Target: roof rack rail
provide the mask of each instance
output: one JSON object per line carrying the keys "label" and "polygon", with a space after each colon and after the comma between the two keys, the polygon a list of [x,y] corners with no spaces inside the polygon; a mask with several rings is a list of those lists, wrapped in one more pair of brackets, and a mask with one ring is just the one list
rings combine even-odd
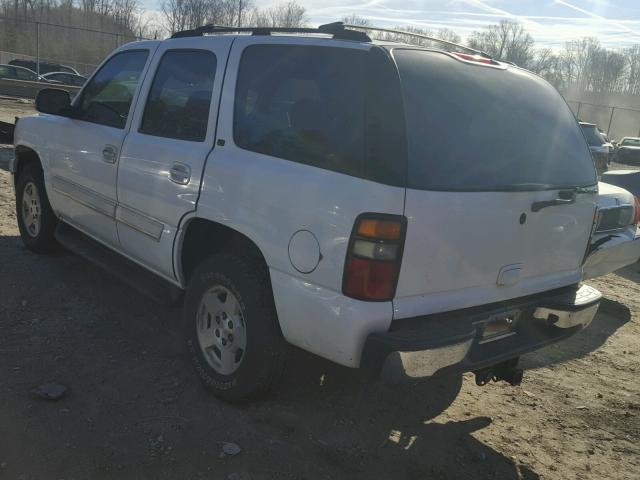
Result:
{"label": "roof rack rail", "polygon": [[366,42],[371,42],[370,37],[365,33],[361,31],[347,29],[343,22],[335,22],[322,25],[316,28],[310,28],[270,27],[242,27],[224,26],[209,24],[189,30],[180,31],[173,34],[170,38],[179,38],[199,36],[203,36],[207,34],[219,34],[249,32],[253,35],[269,35],[273,33],[304,33],[332,35],[334,39],[351,40]]}
{"label": "roof rack rail", "polygon": [[434,42],[456,47],[480,56],[487,58],[491,58],[488,54],[473,48],[453,42],[426,35],[400,30],[375,27],[364,26],[348,24],[343,24],[344,28],[358,29],[360,30],[375,31],[400,34],[425,39]]}

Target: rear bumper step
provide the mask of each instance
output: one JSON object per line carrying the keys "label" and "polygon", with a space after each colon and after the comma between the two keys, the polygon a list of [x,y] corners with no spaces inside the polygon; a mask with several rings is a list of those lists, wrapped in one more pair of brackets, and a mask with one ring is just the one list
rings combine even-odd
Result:
{"label": "rear bumper step", "polygon": [[589,325],[597,312],[602,296],[598,290],[586,285],[553,292],[548,295],[530,297],[480,309],[465,310],[398,321],[398,326],[387,332],[370,334],[366,341],[360,366],[377,375],[393,379],[402,376],[412,378],[428,377],[447,371],[477,371],[497,365],[570,336]]}

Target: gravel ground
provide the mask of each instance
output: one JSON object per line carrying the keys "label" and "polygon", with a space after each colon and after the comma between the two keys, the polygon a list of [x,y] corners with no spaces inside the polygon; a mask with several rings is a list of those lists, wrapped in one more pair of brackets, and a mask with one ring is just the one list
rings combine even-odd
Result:
{"label": "gravel ground", "polygon": [[[496,384],[476,388],[471,374],[393,387],[366,379],[362,374],[297,351],[282,388],[264,401],[241,406],[227,405],[206,393],[197,380],[182,349],[178,310],[163,309],[70,253],[40,257],[25,250],[18,236],[10,175],[0,170],[0,479],[320,479],[636,479],[640,478],[640,263],[590,283],[606,294],[593,325],[567,341],[521,359],[527,370],[521,387]],[[68,395],[55,402],[37,399],[30,390],[47,381],[67,385]],[[224,442],[235,442],[243,450],[233,457],[222,454]],[[11,153],[0,147],[0,168]]]}

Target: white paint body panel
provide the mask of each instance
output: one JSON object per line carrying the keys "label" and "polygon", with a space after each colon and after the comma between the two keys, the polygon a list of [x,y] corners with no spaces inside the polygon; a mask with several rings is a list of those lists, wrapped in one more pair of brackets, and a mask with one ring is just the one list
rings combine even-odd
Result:
{"label": "white paint body panel", "polygon": [[[596,194],[579,194],[576,203],[571,205],[547,207],[537,212],[531,212],[532,202],[557,198],[558,191],[520,192],[438,192],[407,189],[405,213],[408,222],[403,261],[394,306],[394,318],[404,318],[485,304],[540,292],[576,283],[582,278],[581,265],[592,225],[595,208]],[[519,263],[522,268],[517,280],[507,285],[498,285],[499,274],[502,268]],[[524,212],[526,220],[522,225],[519,220]]]}
{"label": "white paint body panel", "polygon": [[[484,304],[548,290],[578,282],[582,275],[580,264],[591,226],[596,199],[593,195],[580,196],[576,205],[547,208],[535,214],[530,211],[532,201],[554,199],[558,192],[460,193],[415,191],[374,182],[240,149],[234,143],[232,127],[236,76],[243,48],[256,43],[309,45],[369,49],[369,44],[304,37],[241,36],[212,38],[188,38],[157,42],[133,43],[119,50],[147,47],[156,53],[150,56],[125,129],[113,133],[109,127],[44,115],[21,120],[16,130],[16,143],[33,148],[43,161],[48,193],[56,175],[96,192],[114,205],[115,221],[61,195],[49,194],[56,212],[112,248],[167,279],[184,286],[180,271],[180,249],[190,220],[197,218],[218,222],[247,236],[259,247],[269,267],[277,312],[284,336],[290,343],[344,365],[357,368],[367,335],[388,330],[392,320]],[[199,143],[147,136],[137,132],[149,88],[161,51],[174,48],[207,48],[216,52],[218,66],[206,141]],[[365,212],[405,215],[408,219],[407,236],[397,293],[393,302],[363,302],[342,296],[342,277],[349,238],[357,216]],[[168,180],[168,170],[176,160],[191,167],[191,179],[186,185],[178,185]],[[117,164],[107,164],[101,159],[104,144],[115,144],[122,151]],[[318,241],[295,246],[292,257],[288,248],[293,235],[304,229]],[[507,265],[519,265],[503,278],[503,285],[497,285],[499,272]],[[525,211],[528,218],[523,226],[517,220]],[[217,139],[225,140],[225,145],[213,148]],[[306,264],[304,254],[314,255]]]}
{"label": "white paint body panel", "polygon": [[[227,56],[233,37],[223,37],[213,42],[205,36],[164,41],[157,50],[141,88],[136,110],[132,119],[132,126],[122,148],[118,173],[118,196],[119,206],[130,209],[138,215],[138,219],[147,217],[160,226],[162,233],[158,239],[130,223],[119,221],[117,225],[121,248],[141,263],[153,267],[167,276],[174,277],[174,270],[172,250],[179,224],[187,213],[195,211],[206,158],[214,145],[218,107]],[[190,49],[210,51],[216,56],[216,72],[212,93],[212,101],[209,113],[207,134],[203,142],[187,141],[144,134],[139,132],[148,95],[158,66],[164,53],[175,49]],[[191,171],[188,183],[183,185],[172,182],[169,177],[169,170],[178,163]]]}

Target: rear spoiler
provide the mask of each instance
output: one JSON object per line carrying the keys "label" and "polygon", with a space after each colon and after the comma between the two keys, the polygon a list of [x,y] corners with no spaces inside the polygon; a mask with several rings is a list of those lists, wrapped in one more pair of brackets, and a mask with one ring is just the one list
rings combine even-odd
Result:
{"label": "rear spoiler", "polygon": [[13,140],[15,127],[15,123],[4,122],[0,121],[0,143],[13,144]]}

